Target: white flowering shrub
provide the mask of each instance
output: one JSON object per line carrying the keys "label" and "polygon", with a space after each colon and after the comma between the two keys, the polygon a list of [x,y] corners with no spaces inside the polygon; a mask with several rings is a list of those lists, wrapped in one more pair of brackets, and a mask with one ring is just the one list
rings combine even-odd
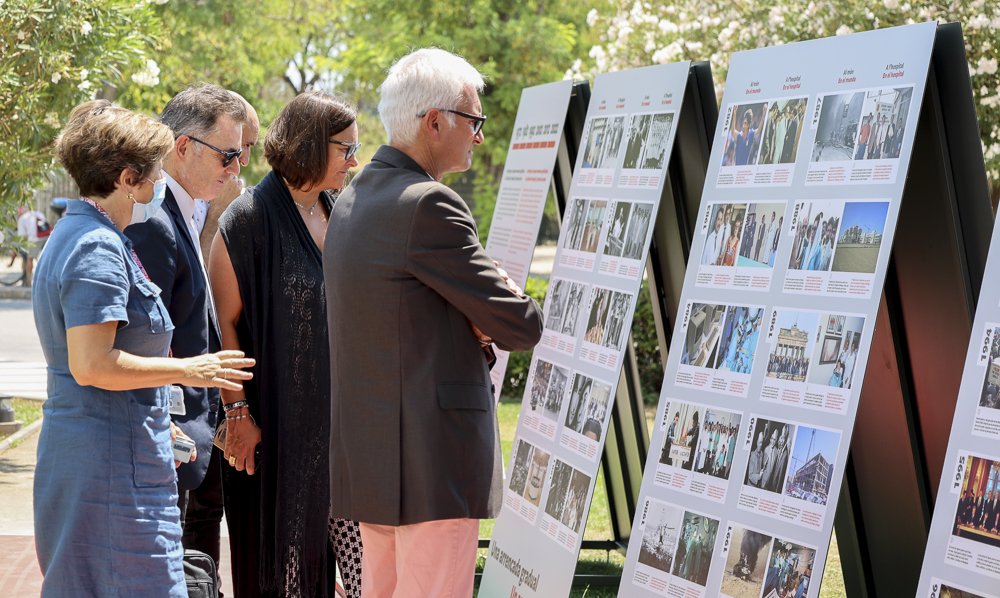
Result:
{"label": "white flowering shrub", "polygon": [[974,95],[988,173],[995,196],[1000,187],[1000,77],[997,70],[1000,57],[1000,3],[996,0],[868,0],[830,0],[818,1],[782,0],[674,0],[670,3],[621,0],[611,0],[604,9],[591,10],[586,21],[598,36],[599,42],[591,48],[588,59],[576,60],[567,73],[568,77],[588,78],[598,73],[679,60],[710,60],[717,83],[717,94],[721,96],[730,54],[739,51],[803,40],[926,21],[959,22],[963,27]]}

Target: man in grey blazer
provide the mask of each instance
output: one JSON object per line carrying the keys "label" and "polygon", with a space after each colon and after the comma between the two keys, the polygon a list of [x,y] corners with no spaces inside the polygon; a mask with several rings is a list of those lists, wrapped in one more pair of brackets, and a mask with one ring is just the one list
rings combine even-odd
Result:
{"label": "man in grey blazer", "polygon": [[390,139],[335,202],[323,250],[331,351],[331,496],[333,517],[359,520],[363,542],[362,589],[365,598],[400,596],[471,596],[479,519],[495,517],[500,505],[502,480],[497,420],[489,373],[493,344],[506,350],[529,350],[539,341],[542,331],[541,309],[508,279],[483,250],[469,208],[460,196],[439,181],[446,174],[469,169],[474,147],[482,143],[481,76],[466,60],[439,49],[421,49],[402,58],[392,67],[380,90],[379,114]]}

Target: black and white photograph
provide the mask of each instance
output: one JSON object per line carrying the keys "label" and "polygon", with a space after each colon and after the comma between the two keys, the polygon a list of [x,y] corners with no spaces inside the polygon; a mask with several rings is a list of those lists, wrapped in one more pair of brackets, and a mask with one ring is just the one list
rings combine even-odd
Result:
{"label": "black and white photograph", "polygon": [[609,289],[596,287],[592,289],[591,299],[587,313],[588,313],[586,326],[584,330],[584,340],[594,344],[600,345],[606,334],[607,320],[611,305],[614,292]]}
{"label": "black and white photograph", "polygon": [[582,242],[588,207],[591,200],[583,198],[573,198],[567,208],[565,214],[566,224],[563,228],[564,234],[561,240],[562,247],[567,249],[578,250]]}
{"label": "black and white photograph", "polygon": [[727,115],[728,128],[724,131],[722,167],[756,165],[761,146],[762,129],[766,118],[768,107],[768,102],[753,103],[730,106]]}
{"label": "black and white photograph", "polygon": [[754,426],[752,446],[748,459],[748,464],[744,481],[745,485],[778,494],[782,493],[791,450],[790,445],[795,432],[795,426],[788,423],[758,418]]}
{"label": "black and white photograph", "polygon": [[673,569],[673,575],[701,586],[706,585],[719,526],[719,521],[697,513],[685,511],[680,538],[674,560]]}
{"label": "black and white photograph", "polygon": [[987,409],[1000,410],[1000,327],[993,327],[992,332],[986,374],[983,384],[979,402],[979,406]]}
{"label": "black and white photograph", "polygon": [[605,328],[605,333],[601,343],[605,347],[613,349],[618,349],[621,347],[623,340],[627,337],[626,322],[631,301],[632,295],[622,292],[612,291],[610,301],[610,307],[608,311]]}
{"label": "black and white photograph", "polygon": [[740,413],[727,411],[712,407],[705,409],[701,425],[701,431],[694,471],[721,479],[729,479],[739,434],[742,417]]}
{"label": "black and white photograph", "polygon": [[773,541],[762,594],[763,597],[790,598],[805,598],[808,594],[815,563],[816,550],[796,543],[776,537]]}
{"label": "black and white photograph", "polygon": [[735,265],[739,267],[770,268],[774,267],[774,262],[783,229],[785,203],[752,203],[748,205],[744,220],[742,238]]}
{"label": "black and white photograph", "polygon": [[641,547],[637,562],[667,574],[671,574],[673,561],[682,524],[682,510],[676,506],[647,498],[644,514]]}
{"label": "black and white photograph", "polygon": [[545,300],[545,328],[557,333],[575,337],[577,332],[577,321],[579,317],[580,306],[583,302],[588,286],[582,283],[564,279],[554,278],[550,285],[548,294]]}
{"label": "black and white photograph", "polygon": [[719,342],[722,332],[722,327],[726,306],[717,304],[692,303],[689,317],[687,321],[684,344],[680,364],[706,368],[713,368],[717,360]]}
{"label": "black and white photograph", "polygon": [[529,460],[532,450],[532,445],[519,438],[514,455],[513,464],[510,469],[508,489],[519,495],[523,494],[528,476]]}
{"label": "black and white photograph", "polygon": [[569,375],[568,368],[557,366],[547,361],[540,359],[535,362],[535,367],[530,380],[531,385],[529,407],[532,412],[540,413],[544,417],[550,420],[554,420],[558,418],[566,391]]}
{"label": "black and white photograph", "polygon": [[787,164],[795,162],[802,133],[806,110],[807,98],[775,100],[768,109],[766,126],[762,138],[758,164]]}
{"label": "black and white photograph", "polygon": [[666,414],[669,419],[666,424],[666,431],[660,453],[659,463],[691,471],[694,465],[699,439],[702,433],[702,427],[704,407],[698,405],[677,401],[668,404]]}
{"label": "black and white photograph", "polygon": [[952,535],[996,548],[1000,548],[1000,461],[968,454],[965,458],[965,467],[961,485],[959,502],[955,513],[952,531]]}
{"label": "black and white photograph", "polygon": [[622,253],[622,257],[634,260],[639,260],[643,258],[643,251],[651,222],[653,209],[653,205],[648,203],[635,203],[632,208],[627,232],[624,241]]}
{"label": "black and white photograph", "polygon": [[575,469],[561,460],[556,459],[545,507],[545,511],[548,515],[576,533],[580,533],[580,525],[584,517],[587,496],[590,484],[590,477]]}
{"label": "black and white photograph", "polygon": [[701,264],[707,266],[736,266],[739,257],[742,238],[742,231],[748,204],[743,203],[731,204],[713,204],[710,219],[710,228],[704,246],[701,260]]}
{"label": "black and white photograph", "polygon": [[625,123],[625,116],[608,117],[596,118],[592,120],[584,150],[582,168],[599,169],[610,169],[616,166],[617,158],[623,142]]}
{"label": "black and white photograph", "polygon": [[531,504],[536,507],[539,505],[543,486],[550,460],[550,453],[547,452],[537,447],[532,447],[530,458],[528,460],[528,470],[523,497]]}
{"label": "black and white photograph", "polygon": [[721,335],[718,360],[716,365],[716,369],[742,374],[750,374],[758,344],[763,314],[763,308],[739,306],[726,306],[725,317]]}
{"label": "black and white photograph", "polygon": [[622,256],[625,243],[630,211],[633,203],[625,201],[617,201],[612,204],[611,211],[612,217],[604,247],[603,254],[609,256],[618,257]]}
{"label": "black and white photograph", "polygon": [[774,320],[774,332],[772,337],[766,376],[770,378],[795,382],[804,382],[809,371],[810,361],[817,339],[815,334],[819,325],[819,313],[779,309]]}
{"label": "black and white photograph", "polygon": [[834,248],[841,219],[841,206],[832,201],[800,202],[796,207],[797,218],[788,267],[792,270],[817,271],[826,272],[830,270]]}
{"label": "black and white photograph", "polygon": [[658,114],[636,114],[631,117],[627,142],[622,169],[653,170],[660,170],[665,167],[670,148],[668,142],[674,117],[674,113],[662,113]]}
{"label": "black and white photograph", "polygon": [[796,434],[791,456],[791,463],[785,485],[785,495],[815,504],[824,505],[828,503],[834,465],[838,451],[841,437],[840,432],[799,425]]}
{"label": "black and white photograph", "polygon": [[812,358],[807,377],[809,383],[838,388],[851,389],[853,382],[865,321],[863,317],[850,315],[821,313],[812,354]]}
{"label": "black and white photograph", "polygon": [[593,379],[577,372],[574,377],[564,424],[566,428],[570,429],[594,441],[598,441],[602,438],[610,404],[611,389],[609,385]]}
{"label": "black and white photograph", "polygon": [[730,598],[760,598],[763,585],[765,579],[772,540],[772,536],[739,526],[733,526],[721,587],[721,594]]}

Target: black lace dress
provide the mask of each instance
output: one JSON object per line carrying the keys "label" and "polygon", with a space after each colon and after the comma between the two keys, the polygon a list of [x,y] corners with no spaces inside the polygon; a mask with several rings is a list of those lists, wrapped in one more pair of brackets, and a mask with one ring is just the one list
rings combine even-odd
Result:
{"label": "black lace dress", "polygon": [[[329,351],[321,250],[315,244],[281,178],[273,172],[232,203],[219,222],[238,283],[244,310],[237,326],[241,349],[257,360],[253,380],[244,385],[250,412],[262,430],[261,461],[253,477],[223,465],[225,508],[230,537],[234,587],[238,598],[259,596],[332,597],[335,574],[331,557],[338,561],[348,596],[360,596],[361,545],[357,522],[329,519]],[[320,198],[329,210],[333,200],[325,192]]]}

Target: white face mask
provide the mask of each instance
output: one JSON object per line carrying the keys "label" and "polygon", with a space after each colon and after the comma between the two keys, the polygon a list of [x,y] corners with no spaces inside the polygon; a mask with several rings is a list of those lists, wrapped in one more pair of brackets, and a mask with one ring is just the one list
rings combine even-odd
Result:
{"label": "white face mask", "polygon": [[153,194],[149,203],[143,204],[138,202],[133,198],[133,207],[131,219],[129,224],[139,224],[147,221],[156,215],[165,198],[166,182],[165,177],[153,182]]}

